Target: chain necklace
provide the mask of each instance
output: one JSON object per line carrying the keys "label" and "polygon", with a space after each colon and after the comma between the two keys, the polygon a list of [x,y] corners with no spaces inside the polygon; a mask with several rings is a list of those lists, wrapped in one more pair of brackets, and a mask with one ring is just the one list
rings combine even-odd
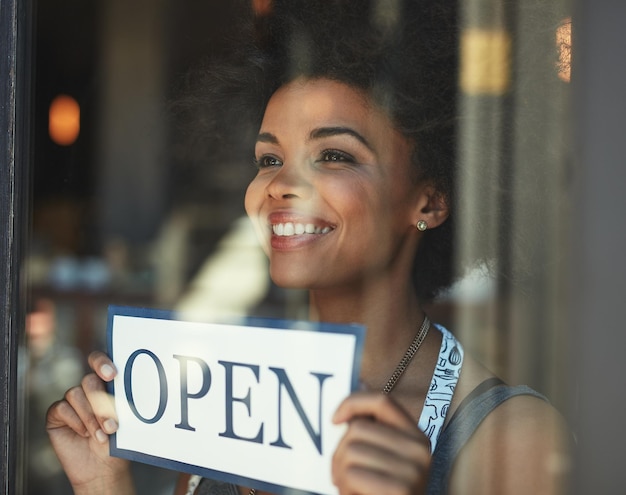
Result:
{"label": "chain necklace", "polygon": [[427,316],[425,316],[420,329],[409,346],[403,357],[400,361],[385,385],[382,390],[382,394],[389,394],[393,389],[399,379],[405,371],[420,347],[426,336],[430,327],[430,322]]}
{"label": "chain necklace", "polygon": [[[427,316],[425,316],[419,330],[400,361],[393,372],[381,392],[386,395],[392,391],[398,381],[405,371],[425,339],[430,328],[430,321]],[[247,495],[256,495],[257,491],[255,488],[251,488]]]}

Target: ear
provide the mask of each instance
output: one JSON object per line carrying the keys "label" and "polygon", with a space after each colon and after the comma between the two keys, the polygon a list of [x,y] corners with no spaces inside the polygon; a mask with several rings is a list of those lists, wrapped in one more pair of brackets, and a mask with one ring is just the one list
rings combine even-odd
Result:
{"label": "ear", "polygon": [[422,188],[418,194],[415,209],[413,215],[413,227],[421,220],[426,222],[428,229],[437,227],[443,223],[449,217],[449,207],[447,197],[438,189],[431,185],[427,185]]}

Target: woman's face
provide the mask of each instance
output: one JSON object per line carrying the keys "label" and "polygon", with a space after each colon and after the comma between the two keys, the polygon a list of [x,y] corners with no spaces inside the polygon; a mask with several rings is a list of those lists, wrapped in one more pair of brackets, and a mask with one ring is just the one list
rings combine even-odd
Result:
{"label": "woman's face", "polygon": [[363,93],[343,83],[324,79],[297,79],[279,89],[268,102],[254,152],[259,171],[247,189],[245,205],[270,260],[270,273],[275,283],[283,287],[318,289],[360,284],[372,277],[388,274],[402,257],[396,254],[406,251],[407,241],[414,250],[417,186],[411,178],[410,159],[413,145],[394,128],[384,112],[371,104]]}

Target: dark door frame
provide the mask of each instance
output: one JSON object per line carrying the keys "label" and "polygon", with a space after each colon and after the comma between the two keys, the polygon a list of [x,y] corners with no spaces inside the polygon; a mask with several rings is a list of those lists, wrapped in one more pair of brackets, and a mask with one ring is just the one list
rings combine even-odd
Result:
{"label": "dark door frame", "polygon": [[17,494],[23,492],[21,469],[23,451],[22,444],[21,398],[22,389],[18,370],[18,352],[23,333],[24,304],[22,275],[23,248],[28,238],[28,174],[30,162],[30,124],[31,62],[33,11],[30,0],[0,0],[0,264],[0,324],[2,335],[0,366],[0,401],[1,489],[3,494]]}

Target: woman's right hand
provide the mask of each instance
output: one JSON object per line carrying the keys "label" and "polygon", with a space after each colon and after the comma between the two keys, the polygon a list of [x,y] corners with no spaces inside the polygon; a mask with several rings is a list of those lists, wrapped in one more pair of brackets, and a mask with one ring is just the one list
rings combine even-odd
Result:
{"label": "woman's right hand", "polygon": [[89,365],[93,372],[88,374],[82,379],[81,384],[68,390],[63,399],[52,404],[47,413],[46,428],[53,447],[76,493],[108,493],[127,494],[133,492],[128,461],[109,456],[109,435],[117,431],[117,419],[112,396],[107,393],[105,383],[113,380],[117,373],[111,360],[103,352],[92,352],[88,359]]}

